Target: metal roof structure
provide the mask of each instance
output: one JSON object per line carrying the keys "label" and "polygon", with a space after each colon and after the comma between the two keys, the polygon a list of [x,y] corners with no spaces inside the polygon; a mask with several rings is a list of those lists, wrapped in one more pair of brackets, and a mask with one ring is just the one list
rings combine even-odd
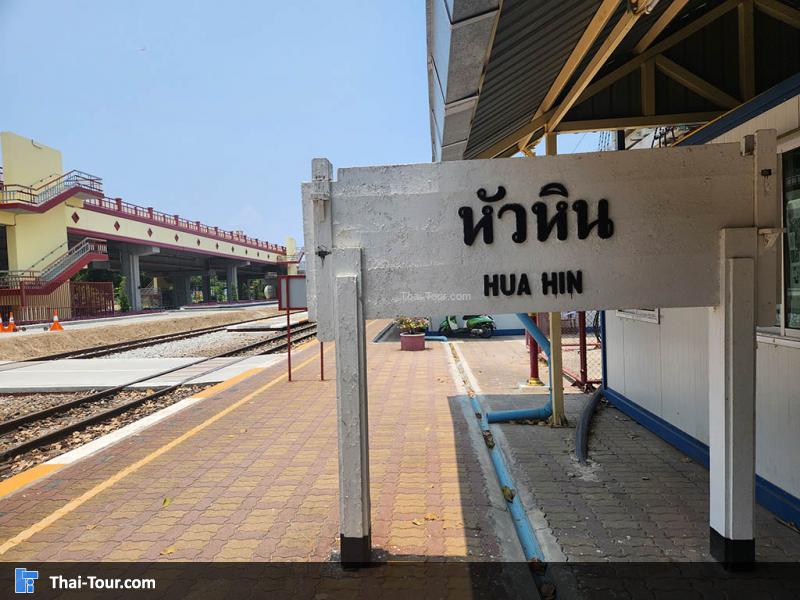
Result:
{"label": "metal roof structure", "polygon": [[800,71],[800,0],[427,0],[429,95],[433,160],[453,160],[509,156],[528,149],[547,133],[708,123]]}

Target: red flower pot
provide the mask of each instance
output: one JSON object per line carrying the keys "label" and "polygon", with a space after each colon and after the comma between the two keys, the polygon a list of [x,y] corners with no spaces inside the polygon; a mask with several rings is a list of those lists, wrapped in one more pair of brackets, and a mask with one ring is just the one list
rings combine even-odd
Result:
{"label": "red flower pot", "polygon": [[406,351],[419,351],[425,349],[425,333],[401,333],[400,336],[401,350]]}

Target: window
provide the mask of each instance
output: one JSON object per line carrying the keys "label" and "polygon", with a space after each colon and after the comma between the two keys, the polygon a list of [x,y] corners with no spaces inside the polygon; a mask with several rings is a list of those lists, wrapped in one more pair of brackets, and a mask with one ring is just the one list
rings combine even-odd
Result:
{"label": "window", "polygon": [[660,322],[660,309],[624,309],[622,310],[617,310],[616,313],[618,317],[659,324]]}
{"label": "window", "polygon": [[785,229],[784,242],[784,322],[786,328],[800,329],[800,148],[783,153],[783,179],[784,225]]}

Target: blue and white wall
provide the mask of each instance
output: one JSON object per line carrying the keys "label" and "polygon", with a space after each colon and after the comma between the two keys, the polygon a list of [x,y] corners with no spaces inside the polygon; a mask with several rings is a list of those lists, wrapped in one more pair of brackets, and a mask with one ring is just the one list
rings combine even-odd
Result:
{"label": "blue and white wall", "polygon": [[[606,312],[606,376],[611,398],[618,406],[701,462],[706,461],[709,430],[708,385],[708,308],[690,309],[661,309],[658,323],[622,317],[615,311]],[[757,349],[757,495],[760,503],[784,518],[800,524],[800,331],[776,327],[759,330]],[[729,117],[727,131],[723,122],[708,127],[715,135],[708,143],[737,141],[758,129],[773,128],[777,130],[779,153],[800,147],[800,97],[798,88],[786,88],[769,103],[761,97],[735,111],[740,113],[738,119]]]}

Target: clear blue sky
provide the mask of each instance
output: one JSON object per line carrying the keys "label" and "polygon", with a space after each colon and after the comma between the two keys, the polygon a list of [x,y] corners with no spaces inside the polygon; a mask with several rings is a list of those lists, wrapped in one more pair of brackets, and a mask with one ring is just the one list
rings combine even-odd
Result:
{"label": "clear blue sky", "polygon": [[[430,160],[424,1],[376,2],[354,0],[283,2],[263,0],[207,1],[0,0],[0,79],[3,83],[0,130],[10,130],[62,150],[66,169],[81,169],[104,178],[106,194],[228,229],[240,229],[262,239],[282,243],[286,234],[302,238],[299,183],[309,178],[311,157],[326,156],[338,167],[388,163],[426,162]],[[561,152],[596,149],[596,136],[579,134],[560,141]]]}

